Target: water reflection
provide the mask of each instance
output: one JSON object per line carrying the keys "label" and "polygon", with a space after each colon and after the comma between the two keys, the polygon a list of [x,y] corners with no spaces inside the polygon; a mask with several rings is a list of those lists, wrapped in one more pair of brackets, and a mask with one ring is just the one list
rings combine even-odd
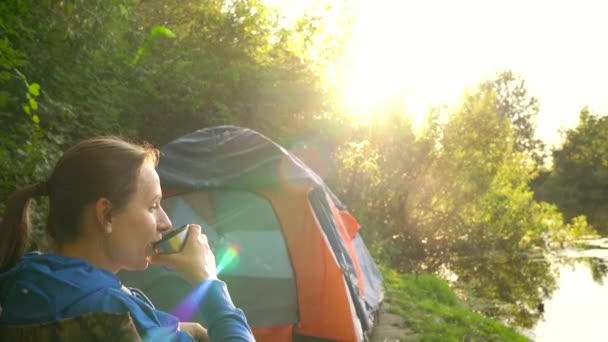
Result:
{"label": "water reflection", "polygon": [[606,260],[594,258],[586,258],[585,261],[588,265],[591,271],[592,279],[600,285],[604,285],[604,280],[608,272],[608,266]]}
{"label": "water reflection", "polygon": [[490,255],[481,258],[461,257],[453,261],[451,268],[468,287],[474,297],[484,299],[474,304],[474,309],[490,317],[501,320],[513,325],[528,328],[533,327],[543,315],[543,304],[550,296],[557,287],[557,269],[544,255],[531,255],[527,253],[512,251],[513,252]]}
{"label": "water reflection", "polygon": [[[599,262],[597,258],[588,258],[582,263],[561,266],[558,282],[559,289],[555,291],[550,299],[545,302],[545,315],[538,323],[534,330],[532,336],[537,342],[553,341],[607,341],[607,334],[605,328],[606,315],[608,311],[608,289],[602,280],[605,275],[605,263]],[[599,274],[593,269],[598,265],[603,265],[595,270],[601,270]],[[594,260],[590,265],[589,260]],[[600,279],[599,283],[596,279]]]}
{"label": "water reflection", "polygon": [[481,257],[458,257],[450,264],[450,268],[465,283],[469,286],[468,290],[474,297],[486,299],[474,303],[474,308],[486,315],[506,322],[524,329],[527,335],[537,341],[608,341],[604,320],[608,310],[608,283],[605,279],[608,275],[608,239],[586,241],[582,248],[571,248],[547,255],[532,255],[517,251],[488,254]]}

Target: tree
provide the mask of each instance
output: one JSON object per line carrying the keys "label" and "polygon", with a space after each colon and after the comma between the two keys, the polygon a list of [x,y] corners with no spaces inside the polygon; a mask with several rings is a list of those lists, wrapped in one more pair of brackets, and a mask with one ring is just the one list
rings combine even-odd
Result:
{"label": "tree", "polygon": [[[440,244],[427,243],[430,247],[435,246],[434,255],[444,255],[443,266],[452,271],[478,295],[500,305],[492,306],[493,310],[485,313],[500,317],[510,317],[519,326],[532,326],[540,316],[533,308],[547,298],[555,288],[555,278],[545,254],[550,254],[552,242],[568,243],[580,236],[594,233],[583,219],[575,217],[570,224],[566,224],[555,206],[535,201],[529,185],[531,175],[525,157],[517,151],[516,130],[511,121],[500,112],[495,91],[482,88],[477,92],[465,95],[461,105],[455,108],[444,126],[439,140],[440,152],[433,177],[450,181],[442,188],[448,194],[433,206],[442,210],[450,220],[435,220],[430,227],[438,227],[435,237],[441,237]],[[536,254],[534,260],[529,259],[531,254]]]}
{"label": "tree", "polygon": [[[37,5],[27,1],[8,0],[0,3],[0,198],[5,199],[19,186],[36,182],[44,178],[58,154],[58,148],[55,140],[56,136],[47,133],[40,122],[44,111],[45,96],[36,76],[31,74],[31,57],[22,46],[36,42],[35,29],[28,23]],[[45,216],[34,209],[32,220],[36,226],[41,226]],[[33,233],[35,241],[34,247],[41,239],[40,229]],[[0,215],[4,210],[4,200],[0,204]],[[43,209],[46,204],[43,200],[41,204]]]}
{"label": "tree", "polygon": [[608,233],[608,205],[606,201],[608,194],[608,118],[594,114],[587,108],[583,108],[580,113],[578,127],[565,131],[565,141],[562,147],[553,151],[553,169],[537,179],[535,183],[535,190],[538,199],[554,203],[562,210],[567,219],[581,215],[585,215],[593,226],[602,233]]}
{"label": "tree", "polygon": [[536,125],[535,121],[540,109],[540,104],[537,98],[529,94],[524,79],[516,75],[511,70],[507,70],[497,74],[495,79],[483,82],[480,87],[483,90],[490,90],[494,92],[496,96],[495,111],[501,117],[507,119],[511,122],[515,140],[514,149],[534,162],[536,167],[543,165],[546,156],[544,143],[539,139],[535,138]]}
{"label": "tree", "polygon": [[225,1],[187,2],[145,1],[134,9],[139,25],[146,30],[161,23],[176,34],[176,39],[167,40],[148,50],[135,66],[135,77],[130,78],[130,96],[121,104],[125,111],[120,121],[123,126],[132,128],[141,137],[159,144],[196,129],[216,124],[235,124],[255,129],[287,145],[301,137],[321,130],[321,114],[329,112],[328,97],[320,82],[320,75],[303,53],[302,45],[309,44],[307,39],[318,34],[316,25],[309,25],[315,18],[302,18],[295,28],[284,26],[277,12],[264,6],[261,1]]}
{"label": "tree", "polygon": [[[428,129],[421,135],[416,135],[399,105],[391,105],[378,112],[379,119],[359,136],[359,140],[341,147],[339,151],[340,172],[336,181],[342,198],[362,221],[362,233],[373,239],[372,250],[390,262],[392,266],[401,271],[421,270],[438,271],[447,269],[453,272],[479,296],[494,303],[486,314],[501,317],[510,317],[523,326],[531,326],[540,316],[533,308],[547,297],[555,287],[555,276],[543,253],[550,253],[551,242],[565,243],[582,234],[592,233],[583,218],[566,225],[555,206],[535,201],[528,185],[531,175],[525,157],[515,149],[515,135],[511,121],[498,112],[496,91],[485,87],[479,87],[463,96],[461,103],[444,111],[436,110],[431,112]],[[538,253],[537,259],[531,262],[529,255]]]}
{"label": "tree", "polygon": [[300,55],[320,28],[303,18],[295,27],[282,27],[277,13],[265,7],[261,1],[189,1],[83,0],[49,1],[8,0],[0,3],[0,169],[1,196],[5,198],[18,187],[41,180],[48,175],[61,150],[79,140],[97,135],[118,135],[136,140],[146,140],[158,145],[205,126],[224,124],[243,125],[260,131],[286,145],[303,136],[320,132],[331,109],[317,69],[308,57]]}

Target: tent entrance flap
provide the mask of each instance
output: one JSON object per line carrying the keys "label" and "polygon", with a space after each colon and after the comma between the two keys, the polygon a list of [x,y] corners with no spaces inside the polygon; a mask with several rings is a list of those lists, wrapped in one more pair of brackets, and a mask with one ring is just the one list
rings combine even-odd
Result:
{"label": "tent entrance flap", "polygon": [[[198,191],[176,196],[163,200],[162,204],[174,225],[193,223],[201,225],[215,254],[220,278],[227,283],[233,300],[245,313],[251,325],[264,327],[268,326],[285,325],[297,322],[297,298],[294,274],[279,222],[271,205],[265,198],[255,193],[244,191],[221,191]],[[222,254],[227,250],[223,247],[233,247],[237,254],[230,261]]]}

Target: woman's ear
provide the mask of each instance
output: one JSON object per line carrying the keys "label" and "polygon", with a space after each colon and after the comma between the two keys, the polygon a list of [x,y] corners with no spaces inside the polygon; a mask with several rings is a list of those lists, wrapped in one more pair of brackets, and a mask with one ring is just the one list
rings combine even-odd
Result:
{"label": "woman's ear", "polygon": [[112,232],[112,204],[110,200],[106,198],[102,197],[97,200],[95,204],[95,215],[98,225],[102,228],[104,232],[108,234]]}

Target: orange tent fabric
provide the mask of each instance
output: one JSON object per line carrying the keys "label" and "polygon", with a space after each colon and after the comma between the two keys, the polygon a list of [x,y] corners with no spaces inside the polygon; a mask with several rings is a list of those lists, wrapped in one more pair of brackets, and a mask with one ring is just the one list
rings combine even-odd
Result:
{"label": "orange tent fabric", "polygon": [[340,267],[319,224],[316,219],[308,201],[307,193],[302,191],[294,191],[290,192],[269,190],[261,193],[272,203],[283,226],[290,228],[283,231],[290,252],[295,273],[300,307],[300,323],[295,327],[295,331],[300,334],[340,341],[357,341],[356,314],[351,303],[349,292]]}

